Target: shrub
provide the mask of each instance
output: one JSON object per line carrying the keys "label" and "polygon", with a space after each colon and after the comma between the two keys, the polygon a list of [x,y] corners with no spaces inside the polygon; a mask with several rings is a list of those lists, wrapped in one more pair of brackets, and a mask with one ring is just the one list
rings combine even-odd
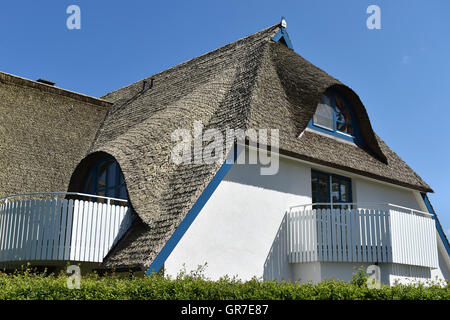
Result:
{"label": "shrub", "polygon": [[108,274],[101,276],[94,273],[82,277],[80,289],[68,289],[67,284],[68,276],[63,273],[57,274],[40,273],[27,269],[10,274],[0,273],[0,300],[16,300],[29,299],[52,300],[109,300],[186,299],[190,300],[217,299],[256,299],[260,300],[281,299],[304,299],[313,300],[322,299],[345,300],[351,299],[358,300],[396,300],[400,299],[429,300],[450,300],[449,283],[441,284],[435,283],[407,285],[396,284],[392,287],[384,285],[379,289],[368,289],[366,283],[367,275],[360,271],[356,272],[353,279],[350,283],[334,280],[329,280],[314,284],[310,283],[304,284],[287,282],[263,281],[257,278],[244,282],[236,278],[224,277],[216,281],[211,281],[198,272],[188,274],[184,272],[174,279],[158,274],[147,277],[139,278],[132,275],[128,278],[120,277],[115,274]]}

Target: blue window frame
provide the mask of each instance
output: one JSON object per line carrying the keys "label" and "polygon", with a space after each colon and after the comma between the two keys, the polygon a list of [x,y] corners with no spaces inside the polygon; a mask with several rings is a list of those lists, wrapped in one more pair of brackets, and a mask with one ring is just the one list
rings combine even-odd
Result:
{"label": "blue window frame", "polygon": [[[106,157],[95,163],[90,170],[85,183],[84,193],[128,200],[128,196],[123,175],[117,162],[113,157]],[[104,199],[98,199],[98,202],[104,202]],[[88,199],[86,200],[97,201],[96,199]]]}
{"label": "blue window frame", "polygon": [[351,106],[345,98],[337,92],[333,90],[330,90],[322,95],[313,118],[309,122],[308,127],[316,130],[342,138],[356,143],[361,145],[361,140],[353,111]]}
{"label": "blue window frame", "polygon": [[349,208],[348,203],[352,203],[352,192],[351,179],[340,175],[330,174],[314,170],[312,170],[311,173],[312,199],[312,203],[326,203],[326,205],[318,205],[314,206],[315,209],[320,208]]}

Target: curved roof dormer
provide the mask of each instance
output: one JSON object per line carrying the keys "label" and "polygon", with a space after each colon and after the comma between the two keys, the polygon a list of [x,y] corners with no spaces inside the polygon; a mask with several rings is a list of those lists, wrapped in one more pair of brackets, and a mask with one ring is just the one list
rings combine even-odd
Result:
{"label": "curved roof dormer", "polygon": [[284,45],[277,43],[270,44],[270,57],[276,69],[276,72],[289,102],[290,102],[290,107],[299,135],[305,130],[315,114],[321,98],[327,92],[332,91],[336,91],[348,101],[352,108],[353,112],[360,135],[361,141],[360,146],[370,153],[378,160],[387,164],[387,157],[382,151],[371,125],[367,112],[358,95],[350,88],[307,61],[296,53],[288,49]]}
{"label": "curved roof dormer", "polygon": [[[344,101],[344,106],[349,109],[351,126],[351,132],[344,132],[353,137],[349,139],[345,135],[341,135],[342,138],[355,142],[360,147],[368,151],[377,159],[384,163],[387,163],[387,158],[381,149],[375,134],[373,130],[366,110],[359,97],[354,91],[347,86],[342,84],[334,84],[327,88],[323,93],[321,97],[326,94],[331,94],[332,96],[331,102],[338,112],[340,107],[338,102],[335,101],[340,98]],[[320,97],[315,112],[309,123],[309,128],[317,129],[310,125],[314,121],[314,117],[320,104]],[[336,123],[335,131],[339,132],[339,119],[335,119]]]}
{"label": "curved roof dormer", "polygon": [[124,176],[120,165],[114,156],[106,152],[93,152],[86,156],[77,166],[72,174],[68,188],[68,192],[77,192],[85,194],[89,194],[125,200],[129,200],[128,192]]}

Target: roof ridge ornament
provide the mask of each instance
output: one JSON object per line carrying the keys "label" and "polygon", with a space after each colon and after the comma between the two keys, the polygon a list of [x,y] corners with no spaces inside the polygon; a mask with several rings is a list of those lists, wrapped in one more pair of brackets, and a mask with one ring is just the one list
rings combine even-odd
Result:
{"label": "roof ridge ornament", "polygon": [[279,41],[288,47],[288,48],[293,50],[293,46],[288,34],[286,30],[287,26],[287,22],[284,16],[283,17],[282,15],[280,24],[280,29],[272,38],[273,41],[275,42],[279,42]]}

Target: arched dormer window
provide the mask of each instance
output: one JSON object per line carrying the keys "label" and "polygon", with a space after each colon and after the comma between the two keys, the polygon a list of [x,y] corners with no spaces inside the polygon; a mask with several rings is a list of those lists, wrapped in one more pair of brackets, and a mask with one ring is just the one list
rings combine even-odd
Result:
{"label": "arched dormer window", "polygon": [[[85,182],[84,193],[128,200],[128,197],[125,183],[123,175],[117,162],[113,157],[105,157],[94,164],[91,168],[88,174]],[[101,198],[98,202],[104,202]]]}
{"label": "arched dormer window", "polygon": [[351,107],[347,100],[341,95],[335,91],[328,91],[322,95],[314,115],[308,126],[310,128],[348,140],[360,143],[360,138],[354,115]]}

